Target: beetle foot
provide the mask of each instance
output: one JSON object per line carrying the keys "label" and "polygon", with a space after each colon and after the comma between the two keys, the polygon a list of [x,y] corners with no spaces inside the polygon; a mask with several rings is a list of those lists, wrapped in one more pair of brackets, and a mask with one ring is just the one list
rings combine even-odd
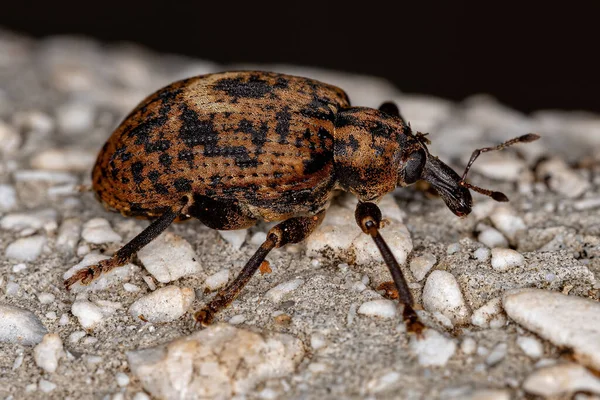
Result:
{"label": "beetle foot", "polygon": [[94,280],[100,277],[104,273],[109,271],[119,265],[118,261],[114,257],[109,259],[103,260],[96,265],[92,265],[78,271],[64,282],[65,286],[68,290],[76,283],[79,282],[83,285],[88,285]]}
{"label": "beetle foot", "polygon": [[206,307],[201,310],[195,313],[194,317],[196,326],[197,328],[202,327],[206,327],[212,324],[214,317],[214,313]]}

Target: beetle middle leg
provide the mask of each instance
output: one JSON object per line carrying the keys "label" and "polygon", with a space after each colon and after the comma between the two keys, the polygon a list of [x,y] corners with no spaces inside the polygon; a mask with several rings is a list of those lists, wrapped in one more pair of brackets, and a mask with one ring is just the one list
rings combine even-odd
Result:
{"label": "beetle middle leg", "polygon": [[75,283],[80,282],[84,285],[88,285],[103,274],[115,268],[126,264],[139,250],[157,237],[170,226],[173,221],[179,216],[187,204],[187,199],[184,199],[178,207],[171,208],[154,221],[145,229],[120,249],[109,259],[101,261],[97,264],[88,267],[78,271],[64,282],[67,289],[70,289]]}
{"label": "beetle middle leg", "polygon": [[379,207],[373,203],[367,202],[359,202],[356,209],[355,214],[356,222],[363,231],[371,236],[379,250],[391,274],[398,292],[400,302],[404,303],[404,308],[403,317],[407,326],[408,331],[420,334],[425,327],[420,321],[414,309],[414,301],[406,280],[398,263],[390,249],[385,241],[379,233],[380,224],[382,217]]}
{"label": "beetle middle leg", "polygon": [[321,223],[325,215],[324,210],[314,216],[306,217],[299,217],[291,218],[280,223],[268,231],[267,238],[247,263],[233,282],[223,289],[202,309],[195,314],[195,318],[198,324],[205,326],[211,324],[216,313],[225,308],[235,300],[241,291],[255,273],[261,264],[272,249],[281,247],[289,243],[297,243],[307,238]]}

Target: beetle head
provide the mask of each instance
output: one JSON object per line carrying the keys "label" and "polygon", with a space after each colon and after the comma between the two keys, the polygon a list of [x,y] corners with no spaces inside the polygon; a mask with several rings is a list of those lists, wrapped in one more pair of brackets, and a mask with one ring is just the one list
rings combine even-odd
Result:
{"label": "beetle head", "polygon": [[540,135],[532,134],[527,134],[507,141],[497,146],[479,149],[474,151],[461,178],[454,170],[434,156],[429,153],[426,146],[429,142],[422,134],[418,133],[415,138],[420,146],[406,153],[399,172],[398,186],[405,186],[419,180],[423,180],[429,183],[440,196],[452,212],[461,217],[470,214],[472,207],[472,197],[469,190],[473,190],[500,202],[507,202],[508,198],[503,193],[486,189],[470,184],[466,180],[469,169],[480,154],[484,152],[503,149],[514,144],[530,142],[538,139]]}

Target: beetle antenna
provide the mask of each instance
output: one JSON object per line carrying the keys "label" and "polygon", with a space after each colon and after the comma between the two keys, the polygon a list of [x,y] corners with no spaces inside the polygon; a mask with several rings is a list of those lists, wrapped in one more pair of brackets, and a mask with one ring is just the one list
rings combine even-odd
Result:
{"label": "beetle antenna", "polygon": [[474,185],[469,184],[466,180],[468,172],[475,161],[481,153],[498,150],[501,150],[515,144],[532,142],[540,138],[539,134],[530,133],[511,139],[496,146],[478,149],[474,150],[470,159],[466,167],[459,184],[460,185],[490,197],[495,200],[501,202],[507,202],[508,198],[503,193],[484,189]]}

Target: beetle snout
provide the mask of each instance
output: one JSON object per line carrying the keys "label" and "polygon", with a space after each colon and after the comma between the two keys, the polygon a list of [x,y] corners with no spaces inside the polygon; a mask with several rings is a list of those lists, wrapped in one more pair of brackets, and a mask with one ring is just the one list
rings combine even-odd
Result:
{"label": "beetle snout", "polygon": [[448,166],[435,157],[430,156],[427,161],[423,172],[422,179],[430,183],[435,190],[444,201],[450,210],[455,214],[460,217],[468,215],[471,211],[472,207],[472,197],[468,188],[460,184],[461,180],[460,176]]}

